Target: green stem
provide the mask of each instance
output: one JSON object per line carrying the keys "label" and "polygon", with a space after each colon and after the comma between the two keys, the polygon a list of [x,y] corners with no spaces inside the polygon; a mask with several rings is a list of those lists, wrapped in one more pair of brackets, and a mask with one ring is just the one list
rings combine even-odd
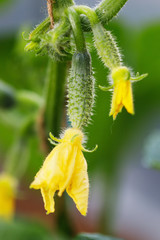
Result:
{"label": "green stem", "polygon": [[53,5],[53,9],[58,10],[56,9],[64,8],[68,7],[74,4],[74,1],[72,0],[55,0]]}
{"label": "green stem", "polygon": [[92,9],[88,7],[84,6],[74,6],[73,8],[75,9],[78,14],[82,14],[86,15],[90,22],[94,37],[94,43],[98,53],[105,65],[111,70],[121,65],[121,56],[118,48],[115,41],[110,32],[106,31],[106,30],[102,25],[95,11]]}
{"label": "green stem", "polygon": [[79,52],[83,52],[86,48],[84,36],[82,29],[79,15],[73,8],[69,8],[68,11],[68,15],[69,19],[72,29],[76,45],[77,51]]}
{"label": "green stem", "polygon": [[[102,24],[104,24],[104,25],[110,21],[115,16],[116,16],[121,9],[127,1],[128,0],[103,0],[97,7],[96,5],[95,11]],[[87,17],[83,15],[81,19],[82,25],[83,30],[87,32],[91,31],[90,24],[88,21]],[[76,6],[77,8],[80,6]]]}
{"label": "green stem", "polygon": [[28,164],[29,156],[29,148],[27,148],[28,143],[28,139],[25,137],[21,136],[17,136],[15,139],[13,144],[9,152],[8,157],[6,163],[4,167],[4,171],[8,173],[10,175],[15,177],[19,179],[22,177],[26,170]]}
{"label": "green stem", "polygon": [[50,60],[49,59],[49,63],[47,75],[45,93],[45,123],[47,135],[49,132],[53,132],[55,136],[58,136],[60,129],[63,108],[64,98],[65,83],[66,75],[66,67],[67,63],[65,62],[57,62]]}
{"label": "green stem", "polygon": [[109,21],[115,16],[117,15],[117,14],[124,5],[128,0],[103,0],[96,8],[95,10],[98,16],[101,20],[103,23],[107,23]]}
{"label": "green stem", "polygon": [[91,26],[92,26],[99,23],[100,21],[97,15],[94,10],[88,7],[83,5],[78,5],[80,6],[74,6],[73,8],[75,9],[78,14],[82,14],[86,15],[90,22]]}
{"label": "green stem", "polygon": [[19,130],[12,146],[9,152],[8,157],[5,163],[4,167],[4,171],[13,176],[17,177],[18,179],[21,177],[22,177],[26,170],[28,164],[29,154],[28,139],[29,135],[28,134],[32,128],[33,125],[35,121],[35,115],[31,115],[22,125]]}
{"label": "green stem", "polygon": [[69,7],[73,5],[74,5],[74,1],[72,0],[55,0],[53,6],[53,14],[55,22],[60,20],[62,17],[63,16],[65,15],[65,10]]}

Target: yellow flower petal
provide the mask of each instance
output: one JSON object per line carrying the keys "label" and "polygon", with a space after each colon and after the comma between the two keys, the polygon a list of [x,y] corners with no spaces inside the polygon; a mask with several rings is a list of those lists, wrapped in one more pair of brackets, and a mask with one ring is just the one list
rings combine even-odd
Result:
{"label": "yellow flower petal", "polygon": [[82,215],[86,215],[88,206],[89,187],[89,183],[87,171],[87,164],[82,152],[79,150],[77,154],[75,167],[71,182],[67,189],[67,193],[69,194],[74,201],[78,210],[80,211]]}
{"label": "yellow flower petal", "polygon": [[53,198],[55,193],[56,192],[52,189],[48,189],[47,187],[42,187],[41,189],[41,193],[44,201],[44,205],[47,212],[47,214],[51,213],[55,211],[55,203]]}
{"label": "yellow flower petal", "polygon": [[126,91],[123,98],[123,104],[128,112],[128,113],[133,114],[134,114],[133,98],[132,89],[131,83],[130,81],[126,81],[125,91]]}
{"label": "yellow flower petal", "polygon": [[[83,133],[77,129],[71,128],[66,130],[64,136],[59,144],[53,149],[44,162],[42,167],[36,175],[35,178],[30,187],[37,189],[41,189],[41,193],[44,201],[44,205],[48,214],[55,211],[54,195],[56,191],[59,191],[57,196],[61,196],[63,192],[64,192],[66,188],[68,192],[75,202],[80,212],[85,215],[87,211],[88,201],[88,193],[89,189],[87,169],[87,165],[84,157],[81,150],[82,146]],[[75,191],[76,187],[80,187],[79,188],[78,192]]]}
{"label": "yellow flower petal", "polygon": [[114,120],[115,119],[118,113],[122,111],[123,105],[130,114],[134,114],[133,99],[132,89],[131,82],[128,78],[129,76],[127,68],[123,67],[122,67],[117,69],[113,72],[112,76],[114,80],[114,90],[113,94],[111,108],[109,116],[113,115]]}
{"label": "yellow flower petal", "polygon": [[16,179],[4,173],[0,175],[0,218],[7,220],[9,220],[13,217],[15,210],[15,200],[16,190],[17,184]]}
{"label": "yellow flower petal", "polygon": [[66,187],[72,176],[73,170],[75,163],[75,158],[74,154],[72,150],[71,144],[62,143],[55,147],[46,159],[42,167],[35,177],[35,179],[31,185],[31,188],[40,189],[42,189],[41,190],[45,205],[45,209],[46,209],[48,213],[53,212],[54,212],[54,199],[53,201],[54,194],[56,190],[59,190],[59,196],[62,195],[62,194]]}

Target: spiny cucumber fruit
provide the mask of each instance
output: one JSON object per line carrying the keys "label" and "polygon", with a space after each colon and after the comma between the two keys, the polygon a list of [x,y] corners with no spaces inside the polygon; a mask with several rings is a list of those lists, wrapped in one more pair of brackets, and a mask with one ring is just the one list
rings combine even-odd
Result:
{"label": "spiny cucumber fruit", "polygon": [[113,69],[121,66],[122,58],[121,60],[121,55],[118,48],[116,43],[112,35],[109,31],[106,31],[104,27],[100,24],[102,23],[98,23],[92,26],[92,27],[94,38],[95,46],[98,52],[98,53],[105,65],[106,66],[111,70]]}
{"label": "spiny cucumber fruit", "polygon": [[89,52],[88,54],[87,50],[83,52],[78,52],[74,53],[72,60],[72,64],[69,77],[68,80],[68,114],[72,127],[77,128],[82,128],[87,125],[88,125],[91,119],[92,111],[94,103],[95,91],[95,80],[92,74],[91,58]]}

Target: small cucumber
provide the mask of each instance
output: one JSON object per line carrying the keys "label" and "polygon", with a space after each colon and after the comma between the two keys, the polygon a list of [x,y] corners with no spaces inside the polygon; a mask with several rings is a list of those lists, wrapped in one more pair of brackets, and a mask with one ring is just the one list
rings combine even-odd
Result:
{"label": "small cucumber", "polygon": [[72,60],[72,64],[69,77],[68,80],[68,114],[72,127],[77,128],[81,128],[87,125],[90,121],[92,113],[93,105],[94,105],[95,89],[95,80],[92,73],[91,59],[90,55],[87,51],[81,52],[76,52],[73,56]]}

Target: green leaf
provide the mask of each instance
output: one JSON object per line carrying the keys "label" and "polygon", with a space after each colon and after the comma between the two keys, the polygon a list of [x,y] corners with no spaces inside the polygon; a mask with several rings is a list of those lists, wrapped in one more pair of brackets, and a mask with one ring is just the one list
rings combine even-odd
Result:
{"label": "green leaf", "polygon": [[35,222],[28,219],[28,220],[21,218],[10,222],[0,221],[0,239],[11,240],[11,239],[14,240],[49,240],[53,239],[50,233],[48,233],[47,229],[46,229],[40,224]]}
{"label": "green leaf", "polygon": [[106,236],[99,234],[95,234],[83,233],[79,235],[74,239],[77,240],[120,240],[122,239],[114,238],[115,237]]}

